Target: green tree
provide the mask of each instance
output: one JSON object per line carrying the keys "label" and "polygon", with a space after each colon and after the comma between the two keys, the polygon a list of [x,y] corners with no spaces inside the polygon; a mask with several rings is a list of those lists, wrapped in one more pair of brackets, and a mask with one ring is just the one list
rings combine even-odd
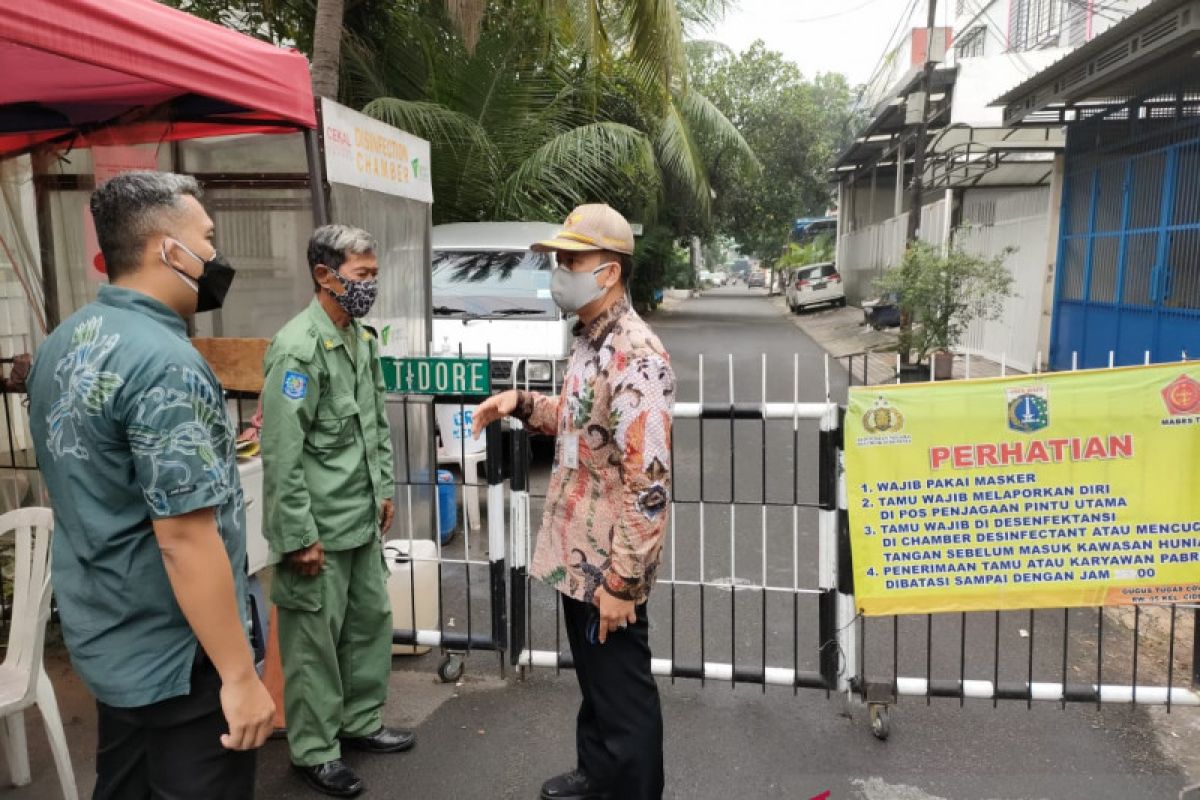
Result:
{"label": "green tree", "polygon": [[[680,236],[708,223],[711,213],[710,146],[735,150],[750,165],[755,157],[737,129],[690,85],[683,45],[684,29],[709,21],[724,8],[724,0],[489,0],[345,0],[338,91],[340,101],[432,141],[437,221],[496,219],[559,219],[579,201],[603,200],[647,224],[663,220]],[[280,43],[292,36],[301,48],[313,53],[318,0],[167,0],[192,12]]]}
{"label": "green tree", "polygon": [[1004,261],[1014,250],[1010,247],[991,259],[971,254],[952,244],[944,255],[939,247],[918,241],[911,245],[900,264],[885,271],[875,284],[882,295],[896,294],[901,308],[912,322],[911,328],[901,334],[901,353],[915,351],[918,363],[932,353],[947,351],[959,343],[963,334],[975,319],[998,319],[1007,299],[1013,295],[1013,275],[1004,265]]}
{"label": "green tree", "polygon": [[710,171],[716,197],[714,213],[717,226],[738,241],[743,252],[772,263],[782,255],[796,217],[823,214],[832,199],[826,171],[849,138],[851,91],[843,75],[825,72],[807,81],[797,66],[759,41],[738,56],[717,47],[695,48],[692,52],[693,86],[740,131],[762,165],[762,171],[748,170],[735,152],[719,147]]}
{"label": "green tree", "polygon": [[834,234],[824,233],[801,245],[793,242],[788,244],[784,253],[779,259],[776,266],[781,267],[795,267],[833,261],[835,257],[836,245]]}

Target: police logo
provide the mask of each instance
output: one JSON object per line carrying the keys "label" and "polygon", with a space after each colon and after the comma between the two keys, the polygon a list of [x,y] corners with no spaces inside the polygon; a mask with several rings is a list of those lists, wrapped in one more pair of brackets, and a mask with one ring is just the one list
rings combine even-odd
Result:
{"label": "police logo", "polygon": [[1007,420],[1009,429],[1024,433],[1032,433],[1046,428],[1049,424],[1048,415],[1049,406],[1048,399],[1049,390],[1045,387],[1019,387],[1006,390],[1007,400]]}
{"label": "police logo", "polygon": [[307,390],[308,377],[300,373],[292,371],[287,371],[283,379],[282,390],[284,396],[294,400],[298,400],[302,399],[306,396]]}
{"label": "police logo", "polygon": [[881,434],[894,433],[902,430],[904,423],[904,416],[899,410],[889,404],[884,398],[880,397],[872,408],[865,413],[862,420],[864,430],[872,434]]}

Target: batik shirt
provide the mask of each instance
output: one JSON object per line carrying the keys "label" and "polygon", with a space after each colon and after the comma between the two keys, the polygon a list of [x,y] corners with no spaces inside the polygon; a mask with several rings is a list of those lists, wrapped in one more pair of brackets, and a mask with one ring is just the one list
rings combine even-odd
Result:
{"label": "batik shirt", "polygon": [[114,707],[135,707],[190,693],[190,677],[198,643],[176,600],[153,529],[153,521],[212,507],[229,562],[241,619],[248,623],[244,501],[236,465],[235,433],[224,404],[223,391],[212,370],[188,340],[185,321],[166,306],[136,291],[105,285],[96,300],[62,323],[39,348],[29,381],[31,427],[39,465],[48,487],[56,521],[52,544],[52,579],[66,643],[75,669],[99,701]]}
{"label": "batik shirt", "polygon": [[560,396],[553,398],[530,392],[521,392],[516,416],[537,432],[557,435],[555,460],[531,573],[576,600],[589,602],[600,585],[616,597],[644,603],[654,583],[660,560],[669,507],[671,431],[675,384],[667,353],[644,321],[623,300],[585,327],[579,325]]}

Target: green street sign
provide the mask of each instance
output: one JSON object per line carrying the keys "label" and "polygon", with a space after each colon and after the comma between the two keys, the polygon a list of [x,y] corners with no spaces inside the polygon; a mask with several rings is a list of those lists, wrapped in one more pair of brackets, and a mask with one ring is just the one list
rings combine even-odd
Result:
{"label": "green street sign", "polygon": [[381,362],[386,388],[391,393],[424,395],[487,396],[491,393],[489,362],[485,359],[457,358],[395,358],[383,357]]}

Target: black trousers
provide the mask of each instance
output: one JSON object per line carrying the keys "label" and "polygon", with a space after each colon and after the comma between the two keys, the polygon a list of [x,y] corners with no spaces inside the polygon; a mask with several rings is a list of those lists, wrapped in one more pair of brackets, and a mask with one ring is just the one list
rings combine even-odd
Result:
{"label": "black trousers", "polygon": [[574,600],[563,595],[565,624],[582,698],[577,720],[577,768],[620,800],[657,800],[662,797],[664,782],[663,759],[663,724],[657,685],[652,675],[646,604],[637,607],[637,622],[608,635],[604,645],[589,636],[588,627],[599,619],[595,606]]}
{"label": "black trousers", "polygon": [[136,708],[115,708],[98,702],[98,730],[97,781],[92,800],[251,800],[254,795],[256,751],[228,751],[220,744],[220,736],[229,732],[219,701],[220,678],[210,661],[201,652],[192,670],[192,692],[187,695]]}

